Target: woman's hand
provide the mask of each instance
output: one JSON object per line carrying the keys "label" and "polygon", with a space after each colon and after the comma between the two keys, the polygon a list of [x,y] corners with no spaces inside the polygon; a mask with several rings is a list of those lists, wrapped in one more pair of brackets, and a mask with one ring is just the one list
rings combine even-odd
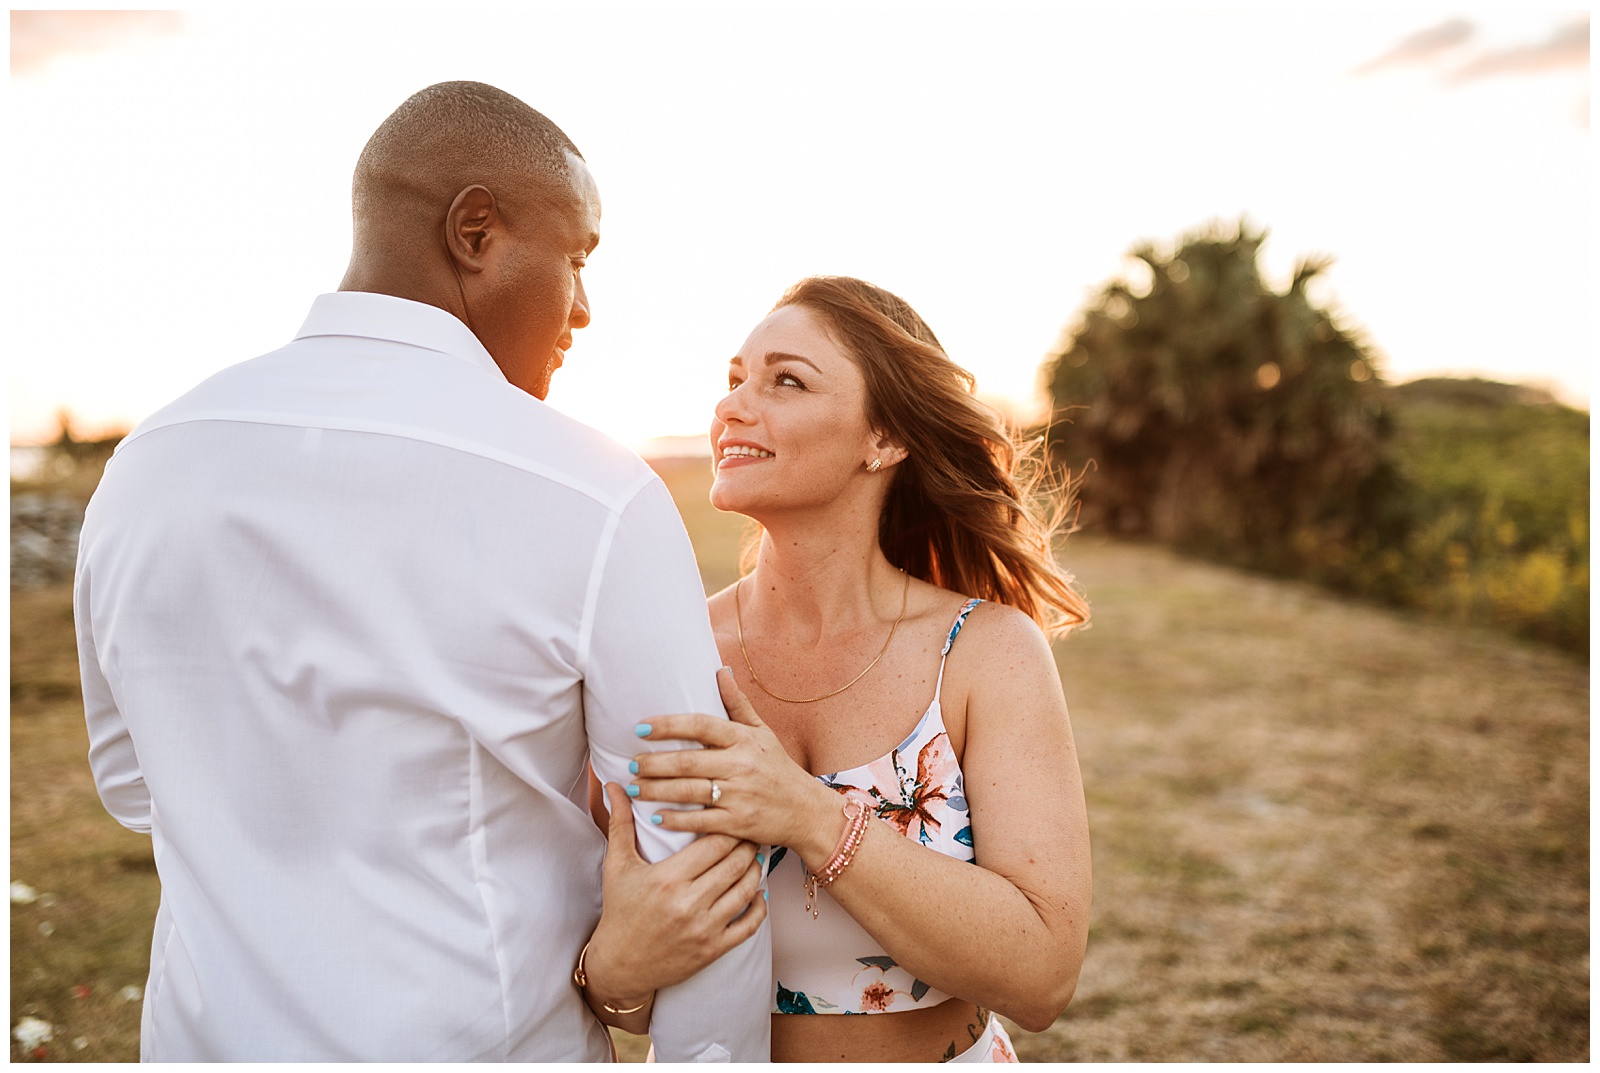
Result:
{"label": "woman's hand", "polygon": [[601,1002],[623,1010],[653,999],[654,990],[683,981],[756,933],[768,910],[759,889],[762,871],[757,845],[721,835],[703,837],[662,861],[650,864],[638,854],[630,799],[618,784],[607,784],[605,790],[610,809],[601,919],[591,938],[585,963],[591,1007],[603,1021],[642,1035],[648,1028],[650,1005],[630,1016],[602,1012]]}
{"label": "woman's hand", "polygon": [[[703,805],[701,810],[664,810],[653,819],[669,830],[721,833],[761,844],[788,846],[809,862],[830,855],[846,822],[842,816],[843,800],[798,765],[756,713],[725,667],[716,675],[729,720],[698,714],[672,715],[652,719],[646,737],[653,741],[694,741],[705,748],[643,753],[635,757],[637,795],[641,800]],[[717,803],[711,803],[713,782],[717,788]]]}

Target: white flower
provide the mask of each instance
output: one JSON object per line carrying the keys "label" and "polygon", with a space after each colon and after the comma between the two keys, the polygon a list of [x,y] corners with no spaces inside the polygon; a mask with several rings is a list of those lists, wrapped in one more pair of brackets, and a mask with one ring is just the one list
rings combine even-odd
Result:
{"label": "white flower", "polygon": [[10,885],[10,899],[13,904],[30,904],[36,900],[37,895],[33,888],[25,883],[18,881],[12,881]]}
{"label": "white flower", "polygon": [[120,990],[119,995],[124,1002],[134,1002],[139,1001],[142,997],[142,987],[135,985],[128,985]]}
{"label": "white flower", "polygon": [[53,1026],[49,1023],[33,1017],[23,1017],[13,1029],[13,1036],[25,1051],[31,1051],[44,1043],[53,1039]]}

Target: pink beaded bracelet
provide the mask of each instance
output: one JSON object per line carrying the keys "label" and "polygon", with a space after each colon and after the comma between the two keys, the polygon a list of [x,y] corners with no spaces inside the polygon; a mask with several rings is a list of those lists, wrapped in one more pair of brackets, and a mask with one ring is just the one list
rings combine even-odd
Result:
{"label": "pink beaded bracelet", "polygon": [[818,873],[805,872],[805,887],[807,898],[806,910],[810,912],[814,919],[818,918],[820,904],[817,898],[817,887],[819,883],[824,887],[831,885],[851,863],[863,840],[868,818],[867,809],[858,801],[848,798],[843,807],[843,812],[849,822],[831,857]]}

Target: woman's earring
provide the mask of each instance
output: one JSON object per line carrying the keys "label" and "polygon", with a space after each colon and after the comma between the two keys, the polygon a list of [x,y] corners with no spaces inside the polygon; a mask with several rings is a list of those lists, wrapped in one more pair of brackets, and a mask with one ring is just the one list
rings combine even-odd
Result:
{"label": "woman's earring", "polygon": [[882,467],[882,460],[878,458],[874,458],[867,466],[868,471],[874,473],[878,472]]}

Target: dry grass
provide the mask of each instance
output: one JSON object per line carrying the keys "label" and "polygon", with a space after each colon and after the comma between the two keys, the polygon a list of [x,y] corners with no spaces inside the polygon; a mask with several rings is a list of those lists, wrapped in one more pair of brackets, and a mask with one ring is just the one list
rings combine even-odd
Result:
{"label": "dry grass", "polygon": [[[1076,1002],[1049,1032],[1013,1036],[1024,1060],[1587,1060],[1589,1053],[1588,667],[1548,649],[1348,603],[1309,587],[1253,578],[1146,549],[1078,540],[1068,555],[1095,604],[1095,628],[1058,646],[1089,793],[1096,879],[1090,950]],[[133,1060],[139,1007],[120,1000],[120,988],[143,981],[156,893],[147,840],[125,832],[101,812],[88,778],[66,589],[12,595],[12,878],[53,893],[54,902],[12,906],[12,1022],[33,1015],[58,1026],[46,1059]],[[664,467],[681,499],[712,589],[731,581],[740,524],[703,508],[704,464]],[[643,1058],[643,1040],[619,1039],[625,1060]]]}
{"label": "dry grass", "polygon": [[139,1003],[122,997],[123,989],[145,984],[158,888],[149,839],[124,830],[103,811],[90,778],[72,625],[70,586],[11,594],[11,879],[33,888],[40,896],[31,903],[11,905],[11,1026],[30,1016],[55,1025],[54,1039],[43,1045],[43,1055],[23,1055],[12,1038],[11,1057],[87,1061],[130,1061],[138,1058]]}
{"label": "dry grass", "polygon": [[1017,1040],[1020,1055],[1035,1060],[1418,1061],[1587,1060],[1589,1053],[1589,737],[1587,668],[1550,650],[1345,602],[1309,587],[1243,576],[1148,549],[1077,542],[1070,556],[1096,606],[1093,629],[1057,647],[1088,786],[1096,878],[1090,949],[1076,1002],[1051,1031]]}

